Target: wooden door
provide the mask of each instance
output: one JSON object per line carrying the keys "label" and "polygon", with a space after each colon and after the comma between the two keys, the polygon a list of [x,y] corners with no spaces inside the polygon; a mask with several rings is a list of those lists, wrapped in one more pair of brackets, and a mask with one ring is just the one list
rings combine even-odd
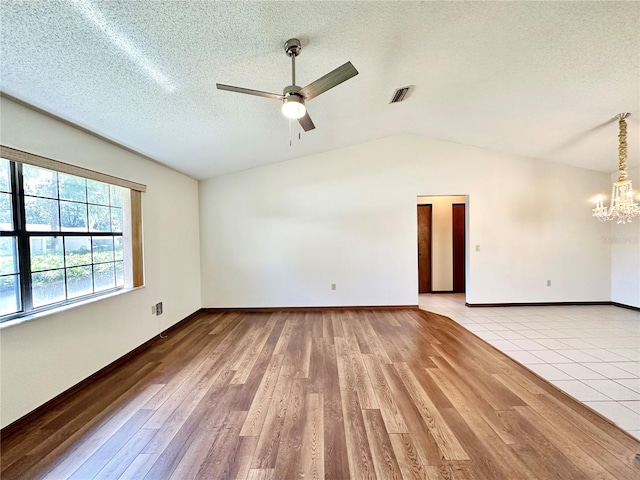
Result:
{"label": "wooden door", "polygon": [[466,235],[465,228],[465,204],[452,204],[452,221],[453,235],[452,239],[453,261],[453,292],[457,293],[461,293],[465,292],[465,246],[466,242],[465,239]]}
{"label": "wooden door", "polygon": [[432,205],[418,205],[418,262],[419,284],[419,293],[428,293],[432,292],[432,275],[431,271],[432,267]]}

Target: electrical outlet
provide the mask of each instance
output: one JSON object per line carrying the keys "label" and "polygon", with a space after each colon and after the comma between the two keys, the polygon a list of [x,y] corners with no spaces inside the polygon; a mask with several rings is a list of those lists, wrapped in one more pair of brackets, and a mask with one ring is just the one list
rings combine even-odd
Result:
{"label": "electrical outlet", "polygon": [[331,285],[331,290],[336,290],[336,285],[337,284],[333,283]]}
{"label": "electrical outlet", "polygon": [[163,312],[163,306],[162,302],[160,302],[155,305],[156,309],[156,315],[161,315]]}
{"label": "electrical outlet", "polygon": [[551,280],[547,280],[547,286],[551,286]]}
{"label": "electrical outlet", "polygon": [[152,305],[151,309],[152,315],[156,315],[156,305]]}

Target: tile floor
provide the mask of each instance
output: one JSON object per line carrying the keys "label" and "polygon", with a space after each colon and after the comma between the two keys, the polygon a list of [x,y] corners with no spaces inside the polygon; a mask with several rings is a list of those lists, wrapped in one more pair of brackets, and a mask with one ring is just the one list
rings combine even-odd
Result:
{"label": "tile floor", "polygon": [[640,440],[640,312],[613,306],[554,306],[532,307],[466,307],[464,294],[423,294],[419,296],[420,308],[449,317],[526,367],[600,413]]}

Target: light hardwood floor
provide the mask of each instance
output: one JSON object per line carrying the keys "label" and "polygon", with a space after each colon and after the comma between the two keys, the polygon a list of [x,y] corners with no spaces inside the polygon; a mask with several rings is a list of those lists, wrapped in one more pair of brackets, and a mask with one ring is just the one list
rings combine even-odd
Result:
{"label": "light hardwood floor", "polygon": [[445,317],[413,309],[398,310],[344,310],[262,313],[203,313],[114,372],[86,388],[15,435],[2,439],[2,479],[203,479],[403,479],[640,479],[640,462],[633,457],[640,446],[636,440]]}

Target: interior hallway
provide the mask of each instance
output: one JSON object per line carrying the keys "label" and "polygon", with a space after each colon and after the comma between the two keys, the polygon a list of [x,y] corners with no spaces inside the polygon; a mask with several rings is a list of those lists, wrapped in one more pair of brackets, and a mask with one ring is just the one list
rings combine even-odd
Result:
{"label": "interior hallway", "polygon": [[465,294],[420,294],[419,299],[420,308],[449,317],[476,335],[567,393],[595,410],[640,440],[640,312],[613,306],[564,306],[473,308],[465,307]]}

